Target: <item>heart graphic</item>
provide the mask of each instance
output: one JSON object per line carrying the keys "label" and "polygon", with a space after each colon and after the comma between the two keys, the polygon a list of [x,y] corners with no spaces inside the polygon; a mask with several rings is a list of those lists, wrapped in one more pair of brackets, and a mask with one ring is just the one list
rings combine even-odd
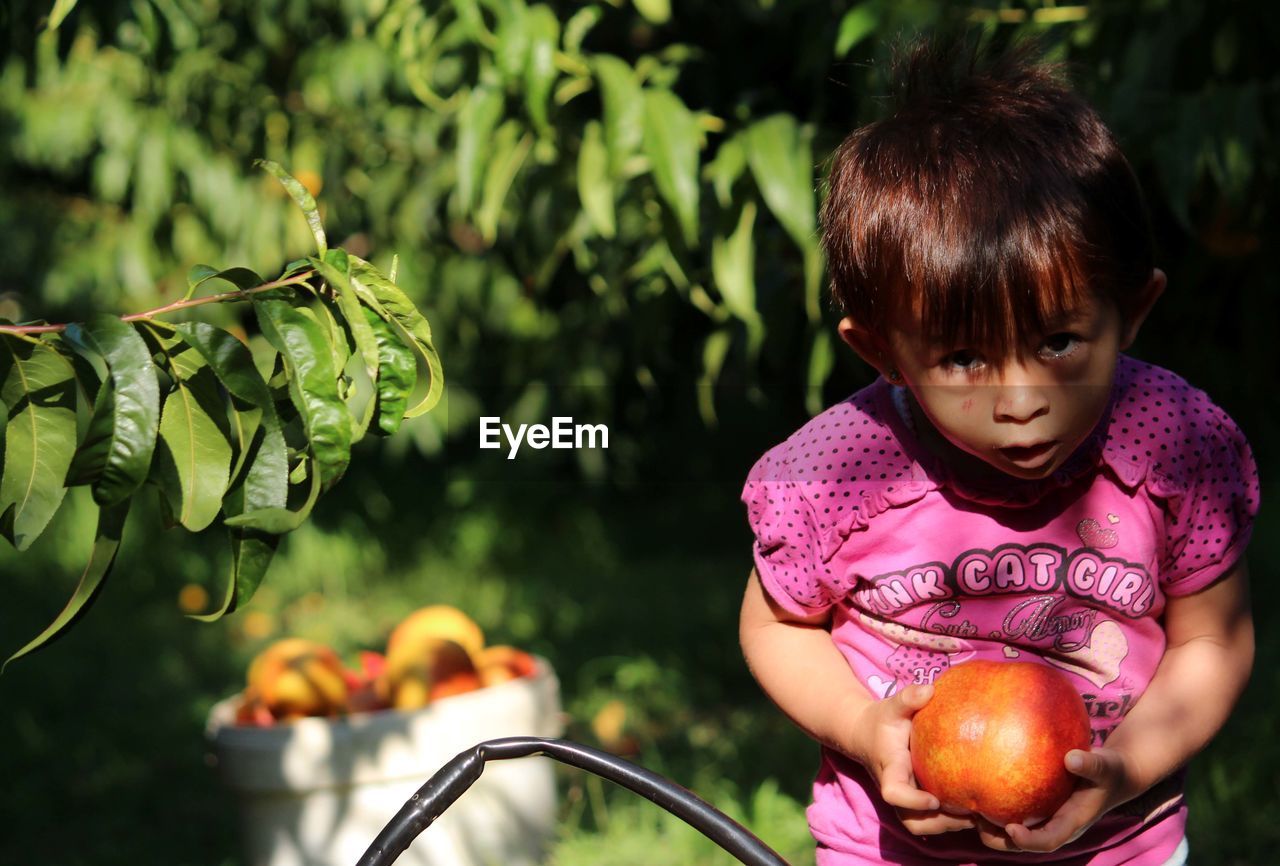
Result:
{"label": "heart graphic", "polygon": [[1113,525],[1120,523],[1120,518],[1116,515],[1112,513],[1108,513],[1106,516],[1109,523]]}
{"label": "heart graphic", "polygon": [[1015,648],[1007,645],[1003,647],[1003,654],[1008,658],[1012,659],[1020,657],[1020,652]]}
{"label": "heart graphic", "polygon": [[1079,537],[1085,546],[1097,549],[1107,549],[1115,547],[1118,543],[1119,539],[1117,531],[1111,528],[1105,528],[1096,520],[1092,518],[1086,518],[1077,525],[1076,530]]}
{"label": "heart graphic", "polygon": [[871,675],[868,679],[868,684],[874,693],[883,698],[887,697],[895,691],[896,680],[886,680],[876,675]]}

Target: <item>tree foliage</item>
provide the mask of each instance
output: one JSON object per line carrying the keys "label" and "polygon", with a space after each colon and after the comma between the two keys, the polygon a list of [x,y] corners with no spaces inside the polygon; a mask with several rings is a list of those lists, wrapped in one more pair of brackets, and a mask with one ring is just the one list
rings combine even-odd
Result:
{"label": "tree foliage", "polygon": [[[315,238],[318,254],[289,264],[278,279],[268,282],[248,268],[193,267],[184,299],[155,310],[124,316],[99,313],[66,325],[0,323],[0,396],[4,409],[4,461],[0,484],[0,533],[19,550],[26,550],[49,524],[71,486],[88,486],[99,510],[93,551],[70,601],[45,630],[11,656],[9,662],[40,647],[71,625],[97,596],[113,564],[133,498],[148,484],[158,491],[166,524],[197,532],[220,520],[231,542],[232,565],[221,604],[199,619],[216,619],[248,601],[265,575],[280,538],[308,517],[320,493],[333,487],[346,471],[353,444],[369,432],[391,435],[405,419],[432,409],[443,391],[441,367],[426,320],[389,276],[340,248],[329,248],[313,196],[277,164],[264,162],[302,209]],[[241,336],[203,321],[166,322],[160,315],[236,300],[251,305],[261,336],[257,357]],[[199,294],[228,283],[234,289],[216,294]],[[416,388],[419,365],[426,373],[425,385]]]}
{"label": "tree foliage", "polygon": [[47,231],[38,245],[29,233],[3,274],[6,282],[38,293],[44,306],[143,298],[178,282],[190,263],[226,257],[266,272],[306,241],[283,207],[262,206],[260,190],[239,168],[262,152],[325,193],[327,220],[374,260],[400,250],[405,273],[447,320],[455,402],[423,444],[469,425],[480,402],[514,403],[545,385],[580,386],[572,398],[597,415],[644,416],[649,386],[699,370],[708,385],[730,370],[736,383],[781,375],[813,391],[812,410],[835,364],[814,223],[824,160],[848,129],[876,115],[893,39],[939,26],[972,23],[1000,40],[1040,32],[1120,135],[1162,219],[1168,266],[1237,261],[1259,248],[1278,168],[1271,143],[1278,83],[1267,45],[1279,34],[1263,3],[1212,6],[1184,0],[1123,4],[860,2],[736,0],[732,3],[530,3],[525,0],[297,0],[85,3],[37,37],[37,12],[8,12],[9,54],[0,83],[0,107],[11,146],[4,176],[35,172],[14,185],[2,223],[33,219]]}

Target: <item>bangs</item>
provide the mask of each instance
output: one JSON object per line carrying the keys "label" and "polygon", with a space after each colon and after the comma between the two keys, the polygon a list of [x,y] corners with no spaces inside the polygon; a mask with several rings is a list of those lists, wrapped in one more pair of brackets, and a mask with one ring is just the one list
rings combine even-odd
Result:
{"label": "bangs", "polygon": [[1054,327],[1056,319],[1096,298],[1110,298],[1125,315],[1152,272],[1153,255],[1149,221],[1136,178],[1103,120],[1065,85],[1058,68],[1036,61],[1035,43],[1020,44],[1002,52],[943,42],[924,46],[906,58],[898,72],[897,105],[888,116],[852,132],[834,152],[820,219],[833,296],[839,309],[869,328],[883,331],[895,314],[908,313],[931,341],[983,349],[1004,356],[1022,352],[1027,337]]}
{"label": "bangs", "polygon": [[961,218],[935,226],[916,225],[897,255],[886,256],[887,271],[869,275],[874,283],[893,286],[895,305],[918,321],[924,337],[935,343],[977,349],[998,358],[1021,355],[1027,335],[1043,335],[1071,311],[1086,305],[1091,296],[1091,280],[1082,260],[1082,240],[1048,235],[1060,220],[1034,220],[1020,226],[979,226]]}

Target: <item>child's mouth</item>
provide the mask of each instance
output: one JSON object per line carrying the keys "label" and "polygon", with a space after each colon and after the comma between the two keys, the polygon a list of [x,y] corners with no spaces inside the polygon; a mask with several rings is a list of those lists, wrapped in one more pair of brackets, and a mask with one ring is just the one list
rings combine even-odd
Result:
{"label": "child's mouth", "polygon": [[1056,441],[1051,440],[1026,446],[1009,446],[999,448],[1000,453],[1011,462],[1025,468],[1029,468],[1044,461],[1057,445]]}

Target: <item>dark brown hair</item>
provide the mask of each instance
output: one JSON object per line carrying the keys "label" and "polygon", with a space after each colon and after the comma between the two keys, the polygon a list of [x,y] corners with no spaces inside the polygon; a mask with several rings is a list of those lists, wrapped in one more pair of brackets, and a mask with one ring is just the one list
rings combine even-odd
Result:
{"label": "dark brown hair", "polygon": [[880,331],[900,304],[919,314],[926,336],[988,348],[1000,354],[1020,351],[1019,332],[1045,328],[1049,320],[1094,292],[1112,298],[1125,315],[1154,267],[1150,226],[1139,185],[1117,142],[1095,111],[1066,84],[1061,68],[1043,61],[1040,44],[1028,40],[1002,48],[980,45],[971,36],[953,35],[922,42],[900,54],[894,66],[891,113],[851,133],[834,153],[820,219],[836,305],[866,328]]}

